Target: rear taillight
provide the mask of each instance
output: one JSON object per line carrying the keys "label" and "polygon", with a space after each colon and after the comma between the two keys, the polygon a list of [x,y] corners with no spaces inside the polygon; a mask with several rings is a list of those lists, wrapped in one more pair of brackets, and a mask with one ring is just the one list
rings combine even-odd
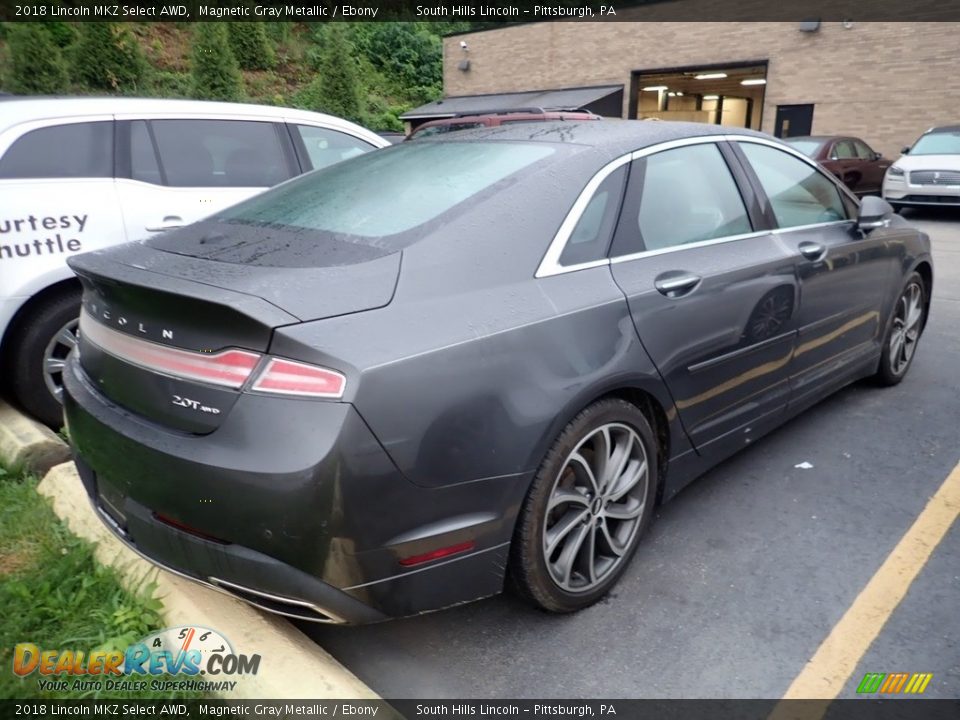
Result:
{"label": "rear taillight", "polygon": [[263,392],[314,397],[335,398],[342,397],[346,382],[345,376],[335,371],[311,365],[278,358],[272,358],[253,385],[251,390]]}
{"label": "rear taillight", "polygon": [[93,343],[106,352],[125,361],[151,371],[186,379],[237,389],[243,386],[261,359],[259,354],[247,351],[232,349],[214,353],[199,353],[172,348],[130,336],[102,325],[91,318],[86,312],[82,312],[80,319],[80,335],[84,341]]}
{"label": "rear taillight", "polygon": [[[230,349],[212,353],[201,353],[173,348],[128,335],[104,326],[82,311],[80,319],[80,334],[83,342],[90,342],[109,354],[150,371],[184,379],[237,389],[242,388],[251,377],[261,360],[262,354],[244,350]],[[319,398],[342,398],[347,380],[344,375],[334,370],[280,358],[270,358],[250,389],[257,392]]]}

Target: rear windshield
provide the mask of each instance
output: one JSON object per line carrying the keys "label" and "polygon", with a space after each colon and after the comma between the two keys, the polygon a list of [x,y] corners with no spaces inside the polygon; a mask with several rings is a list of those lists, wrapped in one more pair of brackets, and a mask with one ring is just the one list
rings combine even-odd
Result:
{"label": "rear windshield", "polygon": [[368,153],[295,178],[194,225],[147,240],[146,244],[169,252],[227,262],[286,266],[359,262],[406,247],[492,195],[503,191],[557,153],[573,152],[565,147],[546,143],[433,141],[398,145]]}
{"label": "rear windshield", "polygon": [[910,151],[910,155],[956,154],[960,154],[960,131],[941,131],[930,133],[920,137]]}
{"label": "rear windshield", "polygon": [[821,141],[811,140],[797,140],[785,139],[785,142],[796,150],[809,157],[813,157],[824,142]]}
{"label": "rear windshield", "polygon": [[368,154],[304,176],[229,209],[217,216],[220,220],[268,226],[279,225],[372,239],[398,235],[429,222],[476,195],[552,154],[553,146],[535,143],[465,142],[435,142],[400,146]]}
{"label": "rear windshield", "polygon": [[440,124],[440,125],[425,127],[412,133],[412,137],[419,138],[458,131],[485,127],[484,123],[480,122],[459,122],[461,123]]}

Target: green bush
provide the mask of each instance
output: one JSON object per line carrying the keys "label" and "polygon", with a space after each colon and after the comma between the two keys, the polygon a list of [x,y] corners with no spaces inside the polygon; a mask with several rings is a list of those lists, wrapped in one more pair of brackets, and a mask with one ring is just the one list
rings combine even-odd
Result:
{"label": "green bush", "polygon": [[47,27],[37,23],[25,23],[7,25],[7,39],[11,58],[9,74],[9,89],[15,93],[28,94],[53,94],[65,91],[68,85],[68,75],[62,54]]}
{"label": "green bush", "polygon": [[146,78],[148,67],[137,37],[123,23],[95,22],[80,23],[78,40],[73,53],[71,66],[74,79],[88,88],[115,91],[126,91],[137,90]]}
{"label": "green bush", "polygon": [[196,23],[194,32],[191,68],[193,96],[201,99],[236,100],[243,96],[243,83],[238,64],[230,47],[226,24],[210,22]]}
{"label": "green bush", "polygon": [[353,48],[348,37],[348,31],[339,23],[332,23],[326,29],[322,46],[316,58],[317,76],[296,98],[298,104],[309,109],[324,112],[358,122],[362,122],[364,118],[359,79],[353,52]]}
{"label": "green bush", "polygon": [[228,31],[231,48],[240,67],[245,70],[267,70],[275,65],[276,58],[262,23],[254,22],[233,22],[228,24]]}
{"label": "green bush", "polygon": [[76,36],[74,30],[68,23],[61,21],[52,21],[44,24],[48,29],[55,43],[61,48],[66,48],[73,42]]}

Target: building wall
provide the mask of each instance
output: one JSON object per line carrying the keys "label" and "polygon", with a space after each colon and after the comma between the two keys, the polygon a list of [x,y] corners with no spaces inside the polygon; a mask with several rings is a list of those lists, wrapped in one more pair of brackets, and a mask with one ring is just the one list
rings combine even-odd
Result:
{"label": "building wall", "polygon": [[[861,137],[889,157],[933,125],[960,123],[960,33],[956,23],[881,23],[855,22],[849,30],[839,22],[824,22],[817,33],[802,33],[797,22],[746,23],[718,22],[618,22],[551,22],[528,24],[446,38],[444,50],[444,93],[451,96],[622,83],[625,87],[624,118],[628,114],[632,71],[761,60],[769,61],[761,130],[772,133],[777,105],[814,103],[813,134],[847,134]],[[469,72],[458,71],[457,64],[464,58],[471,60]],[[469,52],[461,50],[460,41],[468,42]]]}

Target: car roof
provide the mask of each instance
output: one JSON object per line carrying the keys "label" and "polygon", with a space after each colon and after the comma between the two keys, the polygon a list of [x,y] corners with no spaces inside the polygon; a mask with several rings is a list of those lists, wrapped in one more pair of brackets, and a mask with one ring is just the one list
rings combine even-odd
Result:
{"label": "car roof", "polygon": [[97,115],[162,115],[166,114],[242,116],[321,123],[333,127],[348,130],[380,145],[385,143],[376,134],[349,121],[333,116],[309,111],[277,106],[193,100],[114,97],[54,97],[16,96],[5,98],[0,116],[0,131],[21,123],[39,120],[56,119]]}
{"label": "car roof", "polygon": [[509,141],[545,142],[583,145],[617,155],[674,140],[715,135],[771,138],[767,134],[745,129],[701,123],[667,121],[655,122],[613,119],[602,122],[578,122],[560,121],[528,122],[464,130],[453,133],[434,135],[423,138],[422,142],[453,142],[490,140]]}
{"label": "car roof", "polygon": [[942,126],[930,128],[925,134],[931,133],[948,132],[960,132],[960,125],[950,125],[946,126]]}

